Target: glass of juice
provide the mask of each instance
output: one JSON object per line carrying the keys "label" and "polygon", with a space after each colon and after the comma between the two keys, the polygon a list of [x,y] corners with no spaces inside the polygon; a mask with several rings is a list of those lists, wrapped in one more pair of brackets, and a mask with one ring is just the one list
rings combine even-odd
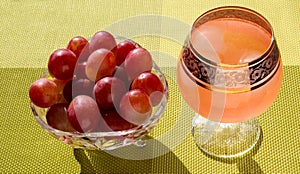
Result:
{"label": "glass of juice", "polygon": [[196,19],[188,35],[180,54],[177,69],[177,80],[181,94],[186,103],[196,112],[195,116],[192,122],[192,131],[195,142],[201,150],[211,155],[224,158],[235,157],[242,155],[251,150],[259,140],[261,133],[261,128],[256,117],[263,113],[274,101],[280,89],[282,78],[282,64],[280,54],[274,36],[273,30],[269,22],[260,14],[252,10],[243,7],[231,6],[220,7],[207,11]]}

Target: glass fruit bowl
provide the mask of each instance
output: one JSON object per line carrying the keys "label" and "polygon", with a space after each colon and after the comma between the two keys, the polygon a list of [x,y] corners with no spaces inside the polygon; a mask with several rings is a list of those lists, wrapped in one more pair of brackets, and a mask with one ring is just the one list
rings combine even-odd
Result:
{"label": "glass fruit bowl", "polygon": [[[168,87],[166,79],[163,73],[152,59],[152,66],[151,73],[155,74],[159,79],[163,86],[163,90],[162,97],[159,103],[152,106],[152,110],[151,115],[148,119],[141,124],[137,125],[131,128],[123,130],[115,130],[111,129],[103,131],[104,130],[97,131],[85,132],[73,131],[71,132],[59,130],[52,127],[47,123],[46,115],[50,108],[51,107],[43,108],[38,106],[31,101],[30,104],[33,114],[35,118],[38,123],[44,130],[57,139],[62,142],[69,145],[74,148],[81,148],[91,150],[111,150],[133,144],[139,145],[142,141],[143,137],[149,133],[158,123],[162,116],[166,108],[168,97]],[[129,41],[134,44],[138,48],[142,47],[138,43],[123,37],[118,36],[114,36],[117,43],[124,41]],[[53,79],[48,70],[42,74],[41,78]],[[76,77],[76,68],[74,73]],[[77,58],[80,60],[80,57]],[[122,74],[122,72],[119,73]],[[60,97],[63,98],[63,96]]]}

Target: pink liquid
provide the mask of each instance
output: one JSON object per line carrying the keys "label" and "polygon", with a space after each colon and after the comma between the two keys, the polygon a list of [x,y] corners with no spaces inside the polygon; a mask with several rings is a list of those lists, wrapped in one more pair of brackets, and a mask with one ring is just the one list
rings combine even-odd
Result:
{"label": "pink liquid", "polygon": [[[261,87],[245,92],[236,92],[230,93],[222,91],[212,91],[198,85],[186,74],[180,61],[179,61],[177,69],[177,79],[182,96],[194,111],[207,118],[214,121],[229,122],[240,122],[248,120],[261,114],[273,103],[280,89],[282,76],[282,62],[273,77]],[[229,19],[219,19],[207,22],[201,25],[195,30],[193,31],[190,39],[196,51],[206,58],[214,62],[219,63],[232,65],[251,62],[261,56],[267,50],[271,43],[272,39],[271,34],[264,29],[253,23],[227,18]]]}

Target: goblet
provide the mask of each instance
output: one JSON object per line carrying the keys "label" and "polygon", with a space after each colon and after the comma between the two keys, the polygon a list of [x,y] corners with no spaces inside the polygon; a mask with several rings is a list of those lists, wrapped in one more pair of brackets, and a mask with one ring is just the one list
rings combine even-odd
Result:
{"label": "goblet", "polygon": [[274,101],[280,89],[282,78],[282,64],[280,54],[274,36],[273,30],[270,23],[260,14],[250,9],[234,6],[225,6],[216,8],[208,11],[197,18],[193,24],[182,49],[180,53],[177,69],[177,80],[179,85],[179,89],[186,103],[197,113],[192,122],[192,131],[195,143],[205,152],[211,155],[224,158],[231,157],[235,157],[244,154],[252,149],[259,140],[261,132],[261,128],[256,117],[263,113]]}

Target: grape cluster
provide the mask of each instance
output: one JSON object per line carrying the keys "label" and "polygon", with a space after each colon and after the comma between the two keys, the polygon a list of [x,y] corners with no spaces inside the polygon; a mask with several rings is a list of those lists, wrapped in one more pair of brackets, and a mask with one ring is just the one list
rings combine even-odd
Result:
{"label": "grape cluster", "polygon": [[48,60],[48,72],[51,76],[41,78],[32,83],[29,89],[29,96],[32,103],[37,106],[43,108],[48,108],[46,115],[47,124],[56,129],[69,132],[88,132],[117,131],[130,129],[141,125],[151,117],[153,107],[158,105],[162,100],[164,89],[162,82],[156,74],[152,72],[153,61],[150,53],[145,49],[131,41],[127,40],[117,43],[115,38],[111,33],[104,31],[99,31],[89,40],[81,36],[74,37],[68,42],[67,47],[53,51]]}

